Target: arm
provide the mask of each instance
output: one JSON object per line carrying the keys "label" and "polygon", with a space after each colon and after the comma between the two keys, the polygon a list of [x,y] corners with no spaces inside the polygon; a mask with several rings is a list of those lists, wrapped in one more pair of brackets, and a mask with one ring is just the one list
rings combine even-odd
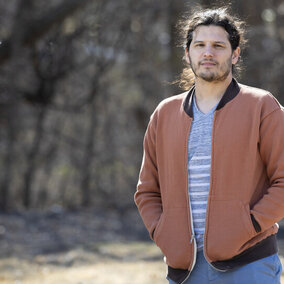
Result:
{"label": "arm", "polygon": [[136,204],[143,221],[150,235],[151,239],[153,239],[153,234],[160,217],[162,213],[162,204],[159,184],[158,169],[157,165],[156,148],[156,131],[157,119],[155,113],[154,113],[150,120],[149,124],[146,131],[144,139],[144,150],[142,164],[140,172],[139,177],[137,188],[134,198]]}
{"label": "arm", "polygon": [[254,206],[251,211],[251,212],[259,225],[262,231],[270,227],[275,223],[281,220],[284,216],[284,139],[284,110],[279,106],[273,111],[265,116],[261,122],[260,129],[260,154],[266,166],[266,170],[270,185],[266,193]]}

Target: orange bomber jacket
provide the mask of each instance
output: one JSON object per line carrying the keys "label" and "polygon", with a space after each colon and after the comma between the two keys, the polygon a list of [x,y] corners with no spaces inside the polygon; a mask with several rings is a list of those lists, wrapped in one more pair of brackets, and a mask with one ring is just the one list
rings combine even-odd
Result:
{"label": "orange bomber jacket", "polygon": [[[226,270],[278,252],[275,235],[278,229],[277,223],[284,215],[284,109],[273,96],[266,91],[240,84],[233,79],[218,105],[213,118],[211,161],[211,178],[207,209],[204,242],[204,254],[208,262],[219,269]],[[188,190],[187,164],[188,138],[193,118],[192,111],[192,95],[194,91],[194,86],[190,91],[163,100],[151,116],[144,139],[144,154],[137,187],[134,199],[144,223],[151,237],[164,254],[169,268],[169,272],[177,270],[191,271],[195,261],[196,248],[192,229]]]}

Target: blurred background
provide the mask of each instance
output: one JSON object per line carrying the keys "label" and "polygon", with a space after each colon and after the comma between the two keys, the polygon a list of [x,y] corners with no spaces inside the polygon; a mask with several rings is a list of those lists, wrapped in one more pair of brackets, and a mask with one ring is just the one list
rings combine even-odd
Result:
{"label": "blurred background", "polygon": [[[0,0],[0,215],[0,283],[92,283],[166,283],[165,278],[166,269],[159,251],[151,243],[136,210],[133,199],[142,157],[143,136],[151,113],[162,99],[180,93],[181,89],[169,83],[176,79],[184,67],[182,48],[177,47],[178,37],[175,25],[184,12],[198,4],[210,7],[223,2],[203,0],[197,1],[173,0],[154,1],[148,0],[12,0],[8,1]],[[284,82],[282,73],[284,65],[284,0],[236,0],[231,3],[232,11],[247,23],[246,36],[249,42],[242,54],[244,69],[238,80],[243,83],[269,90],[284,105]],[[284,235],[280,229],[279,238]]]}

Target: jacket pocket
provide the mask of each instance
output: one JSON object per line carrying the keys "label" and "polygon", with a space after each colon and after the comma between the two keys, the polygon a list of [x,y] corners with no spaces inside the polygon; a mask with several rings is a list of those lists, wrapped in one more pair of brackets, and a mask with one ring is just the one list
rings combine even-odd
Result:
{"label": "jacket pocket", "polygon": [[159,220],[153,233],[153,239],[156,243],[156,238],[157,238],[160,232],[160,229],[162,225],[164,218],[164,211],[161,215]]}
{"label": "jacket pocket", "polygon": [[186,269],[190,266],[192,259],[192,244],[190,244],[190,239],[188,219],[188,215],[187,208],[171,208],[164,211],[156,227],[154,234],[154,240],[158,247],[159,247],[166,258],[166,261],[168,265],[174,268]]}
{"label": "jacket pocket", "polygon": [[250,208],[248,204],[243,204],[243,202],[234,200],[213,200],[209,210],[210,210],[209,215],[207,236],[205,242],[206,242],[207,254],[211,261],[224,260],[229,259],[239,254],[244,250],[245,244],[255,236],[257,235],[250,216]]}

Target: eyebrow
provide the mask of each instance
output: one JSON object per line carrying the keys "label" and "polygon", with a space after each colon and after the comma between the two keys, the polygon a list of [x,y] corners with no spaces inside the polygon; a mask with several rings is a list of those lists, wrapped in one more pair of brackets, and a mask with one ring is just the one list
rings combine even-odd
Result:
{"label": "eyebrow", "polygon": [[[214,41],[214,43],[217,43],[226,45],[226,42],[220,41]],[[205,41],[199,40],[195,41],[192,42],[196,43],[202,43]]]}
{"label": "eyebrow", "polygon": [[226,42],[220,41],[216,41],[213,43],[226,44]]}

